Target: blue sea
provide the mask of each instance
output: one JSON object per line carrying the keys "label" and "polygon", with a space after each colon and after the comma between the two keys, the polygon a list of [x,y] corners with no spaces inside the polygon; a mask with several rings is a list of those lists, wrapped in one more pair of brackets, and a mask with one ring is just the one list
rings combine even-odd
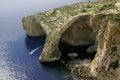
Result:
{"label": "blue sea", "polygon": [[[70,4],[75,3],[86,1],[90,1],[88,0],[0,0],[0,80],[73,80],[69,73],[69,71],[64,65],[60,64],[55,64],[57,63],[52,64],[44,65],[40,63],[38,59],[40,54],[42,51],[45,40],[45,37],[33,38],[29,37],[29,38],[27,37],[25,32],[22,27],[22,22],[21,22],[23,17],[29,15],[55,8]],[[37,47],[41,47],[40,49],[35,52],[35,54],[31,55],[29,55],[29,51],[30,52]]]}

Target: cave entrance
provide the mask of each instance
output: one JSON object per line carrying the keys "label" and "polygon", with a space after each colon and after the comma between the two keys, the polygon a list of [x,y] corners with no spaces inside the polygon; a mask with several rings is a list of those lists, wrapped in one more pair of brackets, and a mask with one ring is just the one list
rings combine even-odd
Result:
{"label": "cave entrance", "polygon": [[92,45],[85,45],[73,46],[61,41],[61,39],[59,43],[59,48],[62,54],[61,57],[62,60],[67,61],[71,60],[72,59],[81,59],[82,60],[87,58],[92,59],[93,59],[96,53],[96,52],[89,53],[86,51],[88,48],[89,47]]}
{"label": "cave entrance", "polygon": [[94,45],[95,41],[95,33],[94,33],[92,28],[91,28],[89,24],[90,16],[88,15],[84,15],[86,16],[81,17],[77,20],[71,25],[67,28],[69,29],[65,29],[67,30],[63,33],[59,42],[59,48],[62,54],[61,59],[68,60],[74,57],[80,59],[91,58],[93,59],[95,55],[96,52],[91,53],[87,53],[87,51],[86,51],[88,48],[89,47],[92,45]]}

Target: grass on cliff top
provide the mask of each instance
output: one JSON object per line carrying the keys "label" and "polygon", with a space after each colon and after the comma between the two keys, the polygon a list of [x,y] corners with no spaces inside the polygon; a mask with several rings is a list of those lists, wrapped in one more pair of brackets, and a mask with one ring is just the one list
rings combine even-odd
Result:
{"label": "grass on cliff top", "polygon": [[[54,13],[56,10],[60,10],[61,12],[63,12],[63,13],[65,12],[65,13],[69,13],[69,14],[75,14],[76,11],[75,10],[77,10],[82,12],[82,10],[83,10],[83,12],[87,12],[87,11],[89,12],[90,10],[98,9],[99,11],[103,11],[103,10],[116,9],[115,4],[117,1],[119,1],[119,0],[101,0],[101,1],[96,1],[96,2],[81,2],[81,3],[75,3],[76,4],[67,5],[59,8],[54,9]],[[45,11],[45,14],[47,11]],[[84,10],[83,9],[84,9]],[[75,11],[75,12],[74,11]],[[78,12],[79,13],[79,12]],[[54,14],[53,15],[54,15]]]}
{"label": "grass on cliff top", "polygon": [[113,1],[108,1],[104,2],[106,1],[91,2],[80,3],[74,4],[67,6],[64,7],[60,9],[59,7],[59,9],[63,12],[71,14],[72,16],[77,14],[78,13],[98,13],[104,11],[105,11],[113,9],[117,9],[116,5],[115,7],[116,0],[111,0]]}
{"label": "grass on cliff top", "polygon": [[97,13],[104,11],[106,11],[112,9],[116,9],[116,8],[115,4],[117,0],[112,0],[108,1],[104,0],[103,1],[91,2],[85,2],[73,4],[58,8],[54,9],[54,12],[52,13],[55,13],[51,15],[55,15],[57,10],[60,10],[63,14],[67,14],[73,16],[79,13],[88,13],[86,12],[91,13],[89,12],[94,13],[98,12]]}
{"label": "grass on cliff top", "polygon": [[117,8],[115,5],[116,2],[114,1],[105,1],[107,2],[103,1],[99,1],[97,2],[85,2],[73,4],[62,7],[47,11],[39,13],[38,14],[38,18],[39,16],[40,20],[44,22],[44,24],[51,26],[51,28],[59,25],[60,24],[53,24],[56,23],[65,23],[65,21],[67,21],[71,18],[77,15],[83,15],[84,13],[87,14],[93,14],[100,13],[104,12],[105,13],[109,10],[116,10]]}
{"label": "grass on cliff top", "polygon": [[99,1],[101,2],[95,2],[91,4],[88,5],[93,5],[93,7],[88,11],[91,11],[92,9],[93,13],[99,13],[104,11],[113,10],[111,9],[116,10],[117,8],[115,5],[116,1],[105,1],[107,2],[103,1]]}

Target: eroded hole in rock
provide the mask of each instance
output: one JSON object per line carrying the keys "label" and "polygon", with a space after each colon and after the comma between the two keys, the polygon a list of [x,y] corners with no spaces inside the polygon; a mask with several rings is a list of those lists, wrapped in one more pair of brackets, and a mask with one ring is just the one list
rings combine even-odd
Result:
{"label": "eroded hole in rock", "polygon": [[80,59],[91,58],[93,59],[95,55],[96,52],[89,53],[88,54],[86,50],[92,45],[94,45],[95,41],[95,34],[93,30],[90,26],[89,24],[90,20],[90,16],[88,15],[86,15],[81,17],[77,20],[70,26],[69,27],[66,31],[62,34],[61,39],[59,42],[59,48],[62,54],[61,59],[63,59],[67,61],[67,60],[74,59]]}
{"label": "eroded hole in rock", "polygon": [[82,59],[88,58],[93,59],[96,53],[97,52],[89,53],[86,51],[88,48],[89,47],[92,45],[84,45],[74,46],[67,44],[64,42],[60,41],[59,44],[59,48],[62,54],[61,57],[62,60],[68,61],[74,59],[79,59],[84,60]]}

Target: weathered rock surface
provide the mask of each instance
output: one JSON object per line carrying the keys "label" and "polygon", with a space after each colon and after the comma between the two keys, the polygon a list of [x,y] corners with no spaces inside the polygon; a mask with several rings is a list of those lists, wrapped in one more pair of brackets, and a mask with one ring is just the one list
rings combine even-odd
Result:
{"label": "weathered rock surface", "polygon": [[41,55],[39,59],[40,59],[41,62],[46,62],[58,60],[60,59],[61,53],[58,46],[59,42],[60,38],[61,39],[68,44],[75,46],[80,45],[84,45],[95,44],[87,49],[88,52],[92,52],[97,51],[97,52],[94,59],[93,60],[88,66],[84,66],[79,68],[74,67],[73,74],[77,74],[77,76],[89,77],[93,77],[99,80],[120,80],[120,31],[120,2],[109,1],[107,2],[102,2],[86,3],[82,3],[74,4],[59,8],[43,12],[28,16],[23,18],[23,25],[24,29],[28,35],[33,36],[46,36],[46,39],[44,47]]}
{"label": "weathered rock surface", "polygon": [[[61,37],[63,41],[69,44],[74,46],[81,45],[87,45],[96,43],[96,33],[97,35],[101,24],[106,27],[107,22],[107,18],[111,18],[119,14],[119,10],[117,10],[117,7],[112,3],[105,4],[96,2],[97,3],[80,3],[67,6],[60,8],[55,9],[44,12],[38,13],[34,15],[28,16],[23,18],[23,25],[24,29],[28,35],[33,36],[47,36],[44,47],[43,51],[40,57],[40,61],[44,61],[42,62],[48,61],[52,61],[57,60],[59,59],[61,54],[59,50],[58,45],[60,39]],[[96,46],[91,47],[86,51],[91,52],[92,52],[96,50],[97,44],[94,45]],[[118,4],[117,5],[118,7]]]}
{"label": "weathered rock surface", "polygon": [[[100,27],[99,32],[97,36],[98,40],[98,44],[97,53],[95,56],[95,57],[91,63],[86,66],[78,67],[73,66],[72,68],[73,70],[72,74],[76,74],[76,75],[78,79],[78,75],[80,77],[84,77],[85,80],[87,79],[94,80],[120,80],[120,73],[119,75],[120,71],[120,38],[119,40],[120,34],[120,20],[116,21],[112,20],[108,20],[107,25],[106,23],[106,28],[105,26],[101,26],[101,29]],[[81,65],[80,63],[79,65]],[[92,77],[94,78],[91,78]]]}
{"label": "weathered rock surface", "polygon": [[[96,40],[98,43],[96,56],[95,54],[95,57],[92,62],[86,65],[87,66],[78,67],[78,64],[77,67],[75,66],[72,67],[73,71],[72,72],[73,75],[77,75],[73,77],[76,77],[77,79],[75,80],[80,80],[78,79],[83,78],[83,80],[120,80],[120,37],[119,39],[120,35],[120,13],[116,14],[113,14],[113,16],[110,16],[107,20],[102,22],[102,24],[99,24],[100,28],[99,27],[98,33],[96,37]],[[118,2],[117,4],[119,4]],[[105,19],[105,16],[104,17]]]}

